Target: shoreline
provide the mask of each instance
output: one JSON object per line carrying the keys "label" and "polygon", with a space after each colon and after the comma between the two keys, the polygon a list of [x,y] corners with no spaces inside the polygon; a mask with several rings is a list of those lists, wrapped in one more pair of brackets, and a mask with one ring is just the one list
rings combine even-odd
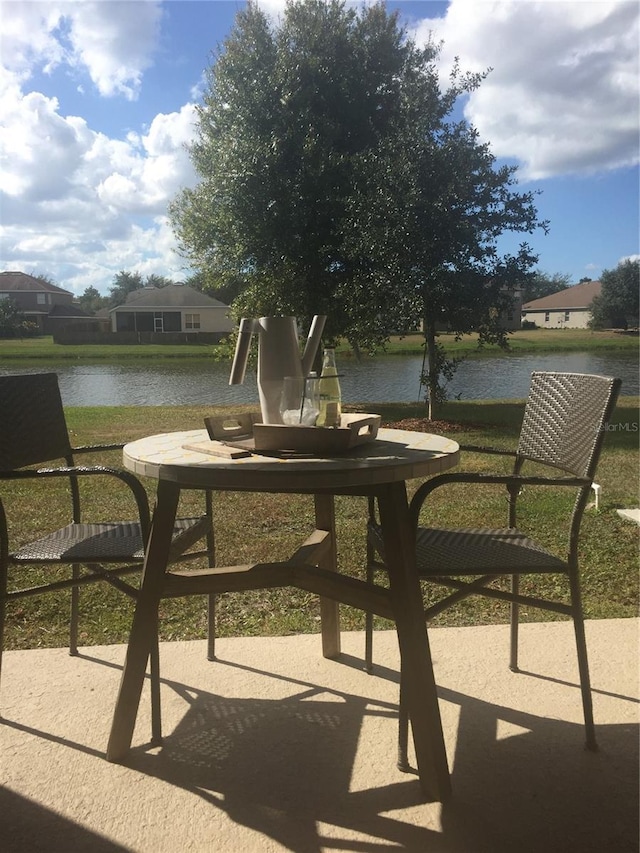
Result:
{"label": "shoreline", "polygon": [[[0,338],[0,365],[4,362],[27,361],[39,362],[46,360],[50,363],[74,361],[91,362],[117,362],[155,360],[230,361],[234,353],[228,345],[221,346],[190,344],[175,345],[149,344],[124,345],[105,344],[59,345],[49,336],[21,340]],[[514,332],[509,339],[510,347],[506,350],[494,345],[478,346],[475,336],[466,336],[458,341],[450,333],[438,336],[448,356],[475,359],[503,358],[507,356],[546,354],[567,352],[604,353],[639,359],[640,355],[638,334],[618,332],[592,332],[588,330],[537,329]],[[371,356],[363,355],[362,360],[384,357],[419,356],[424,352],[423,339],[419,334],[392,337],[384,349]],[[347,343],[335,347],[340,359],[357,358]]]}

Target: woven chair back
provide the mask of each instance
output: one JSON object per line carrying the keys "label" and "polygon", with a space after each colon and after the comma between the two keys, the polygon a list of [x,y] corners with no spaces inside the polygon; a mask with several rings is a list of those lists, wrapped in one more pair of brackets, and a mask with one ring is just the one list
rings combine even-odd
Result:
{"label": "woven chair back", "polygon": [[56,374],[52,373],[0,376],[0,470],[8,471],[62,459],[71,455],[69,437]]}
{"label": "woven chair back", "polygon": [[594,476],[607,424],[614,410],[621,383],[619,379],[603,376],[571,373],[533,372],[518,447],[518,456],[559,468],[576,476],[590,479]]}

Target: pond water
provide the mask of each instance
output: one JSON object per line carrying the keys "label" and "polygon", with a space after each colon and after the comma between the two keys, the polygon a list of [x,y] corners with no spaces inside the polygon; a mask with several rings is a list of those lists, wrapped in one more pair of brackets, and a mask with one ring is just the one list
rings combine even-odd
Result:
{"label": "pond water", "polygon": [[[51,371],[58,372],[64,406],[177,405],[226,405],[236,403],[257,403],[258,397],[254,372],[248,370],[244,386],[228,386],[230,364],[210,361],[163,360],[158,362],[122,363],[40,364],[26,368],[4,364],[0,369],[0,374]],[[448,389],[449,399],[502,399],[523,398],[527,396],[531,372],[535,370],[552,370],[612,375],[622,378],[622,395],[639,395],[638,357],[615,354],[553,353],[542,355],[518,355],[469,359],[461,363]],[[424,389],[420,388],[421,356],[382,356],[359,363],[354,359],[338,359],[343,398],[347,403],[414,402],[424,399]]]}

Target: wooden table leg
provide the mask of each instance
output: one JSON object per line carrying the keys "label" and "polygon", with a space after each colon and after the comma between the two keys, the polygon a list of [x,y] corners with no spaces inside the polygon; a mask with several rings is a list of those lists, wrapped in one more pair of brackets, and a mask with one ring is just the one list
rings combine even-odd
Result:
{"label": "wooden table leg", "polygon": [[378,497],[385,552],[385,560],[389,574],[390,591],[395,614],[401,659],[402,676],[412,728],[418,771],[424,794],[438,801],[444,801],[450,793],[451,787],[434,675],[415,560],[415,546],[409,518],[405,483],[399,482],[380,487]]}
{"label": "wooden table leg", "polygon": [[134,614],[128,646],[107,749],[107,760],[116,761],[125,756],[130,748],[148,660],[152,645],[156,640],[159,601],[162,593],[180,492],[180,488],[171,482],[160,480],[158,484],[156,507],[153,514],[150,539],[144,564],[140,589]]}
{"label": "wooden table leg", "polygon": [[[320,602],[321,612],[322,642],[323,656],[327,658],[335,658],[339,656],[341,649],[339,614],[339,605],[337,601],[321,597]],[[335,572],[338,570],[337,561],[334,495],[321,494],[314,496],[315,504],[315,521],[317,529],[330,531],[332,543],[331,551],[322,561],[320,568]]]}

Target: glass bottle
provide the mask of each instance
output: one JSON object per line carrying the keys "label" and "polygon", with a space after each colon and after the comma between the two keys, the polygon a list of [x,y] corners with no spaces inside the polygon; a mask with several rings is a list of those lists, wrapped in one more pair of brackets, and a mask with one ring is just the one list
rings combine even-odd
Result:
{"label": "glass bottle", "polygon": [[321,374],[319,382],[319,414],[315,425],[323,427],[339,427],[341,420],[341,392],[336,365],[334,349],[325,349],[323,355],[323,361]]}

